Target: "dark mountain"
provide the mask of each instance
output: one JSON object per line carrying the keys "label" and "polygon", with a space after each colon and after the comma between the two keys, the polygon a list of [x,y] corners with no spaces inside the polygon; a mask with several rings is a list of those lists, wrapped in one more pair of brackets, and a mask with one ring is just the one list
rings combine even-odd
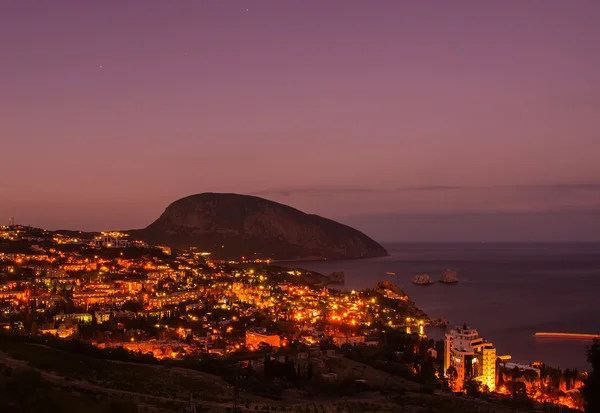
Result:
{"label": "dark mountain", "polygon": [[307,214],[288,206],[257,197],[237,194],[203,193],[181,199],[171,204],[159,218],[145,229],[129,231],[132,237],[144,240],[152,244],[167,245],[177,248],[197,247],[200,251],[211,251],[215,256],[225,258],[256,257],[282,259],[341,259],[374,257],[387,255],[387,250],[364,234],[350,227],[316,215]]}

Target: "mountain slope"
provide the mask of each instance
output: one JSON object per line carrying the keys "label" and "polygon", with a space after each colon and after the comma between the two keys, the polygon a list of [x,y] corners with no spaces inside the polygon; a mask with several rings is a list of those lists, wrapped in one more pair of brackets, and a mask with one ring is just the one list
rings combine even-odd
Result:
{"label": "mountain slope", "polygon": [[316,215],[307,214],[291,207],[258,197],[235,194],[205,193],[183,198],[169,205],[161,216],[145,229],[130,231],[133,236],[154,244],[164,244],[178,248],[196,247],[200,249],[213,252],[216,256],[225,258],[256,257],[269,257],[277,259],[295,259],[318,258],[341,259],[374,257],[388,255],[384,248],[364,234],[350,227]]}

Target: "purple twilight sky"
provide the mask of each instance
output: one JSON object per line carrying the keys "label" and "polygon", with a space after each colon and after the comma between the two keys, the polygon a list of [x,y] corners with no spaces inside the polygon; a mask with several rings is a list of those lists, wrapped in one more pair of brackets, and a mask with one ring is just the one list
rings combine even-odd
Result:
{"label": "purple twilight sky", "polygon": [[600,2],[592,0],[500,1],[301,0],[214,1],[110,0],[88,2],[79,0],[29,1],[0,1],[0,224],[15,215],[17,223],[46,227],[92,230],[143,227],[156,218],[172,200],[207,191],[255,194],[354,225],[380,240],[600,240]]}

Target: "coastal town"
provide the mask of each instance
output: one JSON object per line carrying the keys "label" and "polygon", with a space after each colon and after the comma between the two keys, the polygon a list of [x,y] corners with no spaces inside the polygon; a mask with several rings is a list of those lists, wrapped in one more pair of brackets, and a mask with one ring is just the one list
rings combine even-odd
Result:
{"label": "coastal town", "polygon": [[[123,232],[89,234],[70,231],[52,231],[16,225],[0,227],[0,327],[2,334],[80,341],[101,350],[120,349],[157,360],[186,360],[210,357],[216,360],[234,360],[246,369],[259,370],[267,378],[316,377],[334,382],[345,379],[331,361],[346,358],[406,379],[432,385],[432,392],[463,394],[472,397],[481,394],[508,403],[518,400],[525,405],[558,405],[581,410],[584,403],[578,389],[582,387],[586,373],[554,369],[541,363],[519,364],[502,354],[473,328],[465,325],[448,329],[443,340],[436,341],[426,337],[425,328],[446,326],[444,320],[431,320],[398,286],[386,281],[375,282],[372,289],[356,291],[343,290],[343,274],[322,275],[296,268],[288,268],[270,260],[241,257],[235,260],[214,259],[210,251],[180,250],[150,245]],[[282,373],[269,362],[285,366]],[[354,378],[365,385],[369,385],[367,378]],[[452,274],[448,282],[455,282],[457,274]]]}

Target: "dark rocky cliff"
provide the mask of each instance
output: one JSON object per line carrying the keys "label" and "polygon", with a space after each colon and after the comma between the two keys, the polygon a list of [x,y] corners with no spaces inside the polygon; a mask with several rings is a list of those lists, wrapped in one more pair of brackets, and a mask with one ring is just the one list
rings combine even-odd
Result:
{"label": "dark rocky cliff", "polygon": [[388,255],[384,248],[364,234],[350,227],[316,215],[307,214],[288,206],[257,197],[234,194],[204,193],[181,199],[171,204],[159,218],[145,229],[129,231],[132,236],[154,244],[163,244],[178,248],[196,247],[204,251],[210,251],[218,257],[228,258],[253,257],[284,259],[341,259],[374,257]]}

